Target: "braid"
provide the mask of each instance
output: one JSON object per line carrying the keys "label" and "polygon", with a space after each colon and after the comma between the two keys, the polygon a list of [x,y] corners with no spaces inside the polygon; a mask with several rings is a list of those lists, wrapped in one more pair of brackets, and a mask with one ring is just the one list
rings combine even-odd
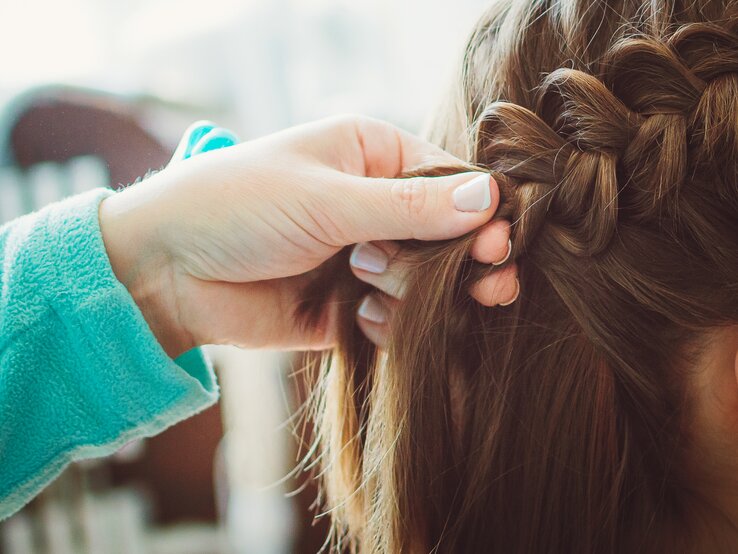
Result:
{"label": "braid", "polygon": [[[306,312],[316,314],[328,299],[338,298],[342,320],[340,346],[324,359],[325,384],[315,397],[327,502],[334,517],[336,537],[347,537],[348,550],[366,552],[456,552],[609,554],[639,552],[735,552],[738,537],[719,520],[699,488],[703,470],[692,422],[699,415],[693,373],[704,342],[716,328],[738,322],[738,163],[738,0],[496,0],[470,37],[457,87],[433,125],[433,138],[465,162],[459,167],[420,167],[413,174],[438,175],[471,169],[467,162],[492,171],[501,191],[496,216],[512,221],[512,252],[505,264],[491,267],[470,259],[474,233],[447,242],[404,241],[403,262],[410,271],[405,295],[390,323],[391,337],[387,351],[376,353],[355,324],[355,307],[367,290],[355,280],[343,258],[316,275]],[[489,310],[468,299],[467,286],[512,262],[517,265],[521,294],[515,303]]]}
{"label": "braid", "polygon": [[[645,37],[624,38],[614,44],[602,58],[598,77],[575,69],[559,68],[545,77],[538,88],[534,110],[506,102],[494,102],[483,111],[475,127],[477,150],[474,161],[502,174],[502,190],[513,218],[513,256],[527,252],[541,233],[574,256],[596,256],[608,248],[622,217],[639,223],[654,220],[666,213],[679,219],[679,193],[689,175],[718,157],[738,154],[738,122],[724,114],[736,113],[717,102],[738,102],[738,33],[715,24],[699,23],[680,26],[666,41]],[[708,182],[719,189],[736,182],[736,164],[716,164],[719,173]],[[723,189],[723,197],[735,199]]]}

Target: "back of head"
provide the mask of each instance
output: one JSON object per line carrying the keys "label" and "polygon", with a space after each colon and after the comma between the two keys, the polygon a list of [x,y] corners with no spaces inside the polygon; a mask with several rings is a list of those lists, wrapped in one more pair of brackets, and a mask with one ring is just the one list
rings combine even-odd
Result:
{"label": "back of head", "polygon": [[[493,268],[476,265],[468,256],[472,236],[444,243],[407,243],[415,270],[393,327],[389,351],[378,355],[354,327],[352,305],[365,290],[347,275],[336,287],[347,303],[345,332],[322,377],[318,421],[327,496],[338,534],[362,552],[442,552],[561,553],[686,551],[701,509],[691,478],[690,392],[686,376],[708,333],[738,321],[738,7],[734,1],[649,2],[572,0],[500,0],[481,20],[468,43],[459,86],[433,126],[432,138],[476,167],[490,170],[501,188],[500,216],[512,220],[512,259],[518,264],[522,295],[511,306],[486,309],[466,297],[466,286]],[[419,168],[430,175],[449,170],[442,168]]]}

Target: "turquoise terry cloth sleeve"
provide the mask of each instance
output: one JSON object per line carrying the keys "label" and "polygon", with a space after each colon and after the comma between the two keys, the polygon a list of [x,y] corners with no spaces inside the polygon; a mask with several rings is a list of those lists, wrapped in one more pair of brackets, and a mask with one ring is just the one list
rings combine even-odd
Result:
{"label": "turquoise terry cloth sleeve", "polygon": [[212,368],[198,348],[173,361],[163,351],[126,288],[116,278],[109,263],[99,227],[98,205],[112,191],[100,189],[54,204],[0,228],[0,521],[18,510],[74,460],[109,455],[134,438],[155,435],[171,425],[206,408],[217,400],[218,388]]}

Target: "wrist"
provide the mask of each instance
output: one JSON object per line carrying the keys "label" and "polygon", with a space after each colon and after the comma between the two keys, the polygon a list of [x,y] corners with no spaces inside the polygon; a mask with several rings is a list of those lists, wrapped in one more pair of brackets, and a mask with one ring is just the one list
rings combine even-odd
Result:
{"label": "wrist", "polygon": [[156,195],[150,195],[145,189],[153,183],[138,185],[104,199],[99,206],[100,229],[112,269],[116,277],[127,289],[157,340],[168,355],[173,358],[196,346],[194,338],[181,324],[178,304],[175,293],[175,272],[171,259],[160,240],[161,234],[158,227],[162,219],[161,210],[151,209]]}

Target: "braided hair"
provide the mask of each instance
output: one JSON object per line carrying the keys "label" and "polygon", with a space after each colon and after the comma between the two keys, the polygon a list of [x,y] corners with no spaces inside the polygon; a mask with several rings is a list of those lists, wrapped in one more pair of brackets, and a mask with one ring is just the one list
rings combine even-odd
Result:
{"label": "braided hair", "polygon": [[[468,257],[474,235],[436,243],[407,241],[412,276],[394,321],[388,352],[378,354],[354,325],[354,307],[367,290],[345,271],[345,258],[316,274],[314,308],[332,293],[344,302],[343,331],[338,348],[325,356],[317,386],[316,433],[336,545],[363,552],[621,553],[698,551],[703,522],[719,520],[696,491],[699,457],[689,423],[694,407],[689,375],[708,337],[718,329],[738,323],[738,5],[733,1],[498,0],[477,25],[467,47],[457,90],[437,116],[430,137],[469,162],[468,168],[418,168],[430,176],[470,168],[490,170],[500,187],[501,201],[497,216],[512,221],[512,256],[500,267],[481,266]],[[522,293],[513,305],[486,310],[467,298],[467,287],[484,274],[512,263],[518,264]],[[738,552],[738,530],[723,522],[732,533],[716,532],[709,552]]]}

